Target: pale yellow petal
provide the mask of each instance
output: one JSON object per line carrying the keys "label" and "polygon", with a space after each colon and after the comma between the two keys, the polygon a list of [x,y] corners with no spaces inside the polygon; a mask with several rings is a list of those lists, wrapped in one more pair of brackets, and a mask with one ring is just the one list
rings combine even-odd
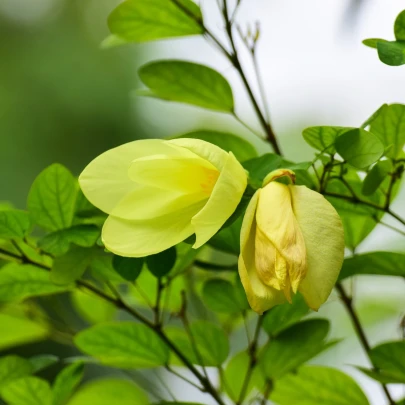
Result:
{"label": "pale yellow petal", "polygon": [[111,215],[119,218],[131,220],[138,220],[149,219],[162,216],[188,207],[202,201],[206,202],[209,199],[205,192],[201,192],[190,194],[185,194],[174,191],[165,190],[153,187],[145,186],[139,186],[136,190],[124,197],[111,212]]}
{"label": "pale yellow petal", "polygon": [[165,155],[154,155],[134,160],[131,165],[128,172],[131,179],[136,183],[182,193],[195,193],[204,192],[208,198],[219,176],[219,171],[209,162],[193,154],[196,157],[172,157]]}
{"label": "pale yellow petal", "polygon": [[256,229],[255,218],[257,203],[261,190],[258,190],[253,197],[249,204],[244,217],[241,230],[241,252],[238,263],[239,273],[241,281],[246,293],[249,304],[253,310],[260,314],[278,304],[285,302],[285,297],[283,293],[271,287],[265,285],[258,276],[257,270],[255,266],[255,233]]}
{"label": "pale yellow petal", "polygon": [[214,187],[208,201],[202,210],[198,214],[193,217],[192,222],[196,236],[196,242],[193,248],[198,248],[207,242],[213,236],[214,236],[226,221],[235,211],[242,197],[247,185],[247,176],[245,171],[241,165],[237,160],[232,153],[228,153],[226,162]]}
{"label": "pale yellow petal", "polygon": [[107,249],[116,254],[121,256],[134,257],[141,257],[158,253],[175,245],[192,235],[194,231],[191,225],[191,217],[197,212],[205,202],[201,202],[178,211],[156,218],[145,220],[127,220],[118,218],[110,215],[104,225],[102,232],[102,239]]}
{"label": "pale yellow petal", "polygon": [[320,194],[311,190],[304,186],[289,186],[291,191],[293,204],[293,209],[306,243],[308,265],[306,277],[301,283],[299,289],[310,308],[316,311],[327,300],[334,286],[337,279],[343,262],[344,254],[344,234],[341,219],[331,204]]}
{"label": "pale yellow petal", "polygon": [[271,182],[264,187],[261,192],[258,204],[256,217],[258,228],[262,231],[275,247],[277,251],[282,257],[277,262],[275,271],[280,281],[280,285],[284,287],[286,284],[286,278],[283,273],[286,265],[288,273],[289,281],[294,292],[296,292],[301,281],[305,276],[307,268],[306,253],[306,248],[303,235],[294,214],[292,206],[290,188],[286,185],[275,182]]}
{"label": "pale yellow petal", "polygon": [[97,207],[107,213],[110,213],[113,208],[128,194],[135,190],[137,186],[128,176],[128,170],[132,161],[138,158],[154,154],[164,154],[170,156],[190,156],[190,151],[170,144],[166,141],[154,139],[152,140],[141,140],[128,143],[107,151],[96,158],[84,169],[79,178],[80,185],[83,192],[90,202]]}
{"label": "pale yellow petal", "polygon": [[168,141],[168,143],[185,148],[191,151],[202,158],[202,159],[207,160],[217,168],[218,170],[222,170],[226,162],[228,157],[228,153],[222,149],[217,146],[205,141],[197,139],[187,138],[181,138]]}

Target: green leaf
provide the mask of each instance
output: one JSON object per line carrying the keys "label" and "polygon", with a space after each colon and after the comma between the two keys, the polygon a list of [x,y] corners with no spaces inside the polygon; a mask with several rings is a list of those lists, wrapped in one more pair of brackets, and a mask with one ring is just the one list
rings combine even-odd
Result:
{"label": "green leaf", "polygon": [[240,249],[240,232],[243,218],[239,217],[232,225],[221,230],[209,240],[208,244],[214,248],[235,255],[239,255]]}
{"label": "green leaf", "polygon": [[375,275],[394,276],[405,277],[405,256],[404,254],[389,252],[374,252],[371,253],[360,255],[345,259],[343,265],[339,278],[341,280],[356,275]]}
{"label": "green leaf", "polygon": [[[249,366],[250,358],[246,350],[238,353],[233,357],[231,359],[225,368],[224,375],[224,380],[223,387],[230,398],[235,402],[239,400]],[[253,371],[252,375],[245,394],[248,395],[256,386],[261,388],[265,386],[264,377],[257,366]]]}
{"label": "green leaf", "polygon": [[327,347],[325,340],[329,330],[329,321],[322,319],[311,319],[296,324],[281,332],[269,342],[264,352],[261,364],[266,375],[270,379],[278,379],[282,377],[286,374],[295,370],[304,363],[317,355]]}
{"label": "green leaf", "polygon": [[169,356],[169,352],[168,348],[155,332],[150,329],[145,325],[131,322],[112,322],[94,326],[81,332],[75,336],[74,342],[81,351],[98,359],[104,364],[121,368],[147,368],[160,366],[165,364],[168,360]]}
{"label": "green leaf", "polygon": [[144,258],[135,258],[123,257],[114,255],[112,263],[113,267],[118,274],[124,279],[132,282],[136,280],[140,274],[142,270],[144,262]]}
{"label": "green leaf", "polygon": [[385,40],[380,38],[370,38],[362,41],[363,44],[367,46],[372,48],[377,49],[378,43],[381,42],[389,42]]}
{"label": "green leaf", "polygon": [[309,145],[318,150],[324,153],[333,154],[336,152],[335,146],[334,146],[337,139],[339,137],[343,134],[349,131],[354,128],[347,127],[329,126],[316,126],[307,128],[303,132],[303,136],[305,140]]}
{"label": "green leaf", "polygon": [[279,168],[281,163],[283,159],[278,155],[269,153],[261,156],[257,158],[251,159],[243,163],[244,168],[249,172],[249,183],[258,187],[258,188],[262,187],[262,183],[264,179],[270,172]]}
{"label": "green leaf", "polygon": [[18,304],[14,303],[7,306],[3,306],[0,313],[0,324],[2,328],[0,336],[0,349],[8,349],[8,348],[44,340],[48,337],[50,330],[49,325],[42,321],[42,322],[37,321],[35,317],[36,311],[36,307],[30,303]]}
{"label": "green leaf", "polygon": [[239,299],[235,286],[229,281],[222,279],[211,279],[204,283],[202,292],[203,300],[207,307],[214,312],[237,314],[247,309]]}
{"label": "green leaf", "polygon": [[403,10],[397,17],[395,22],[394,25],[394,30],[395,36],[398,41],[405,41],[405,10]]}
{"label": "green leaf", "polygon": [[37,355],[32,357],[28,359],[33,369],[32,373],[36,373],[45,369],[59,362],[59,358],[57,356],[49,354],[40,354],[42,355]]}
{"label": "green leaf", "polygon": [[82,362],[78,362],[69,365],[66,367],[57,375],[52,388],[53,396],[53,405],[64,405],[71,396],[76,388],[82,380],[84,371],[84,365]]}
{"label": "green leaf", "polygon": [[370,358],[375,368],[376,368],[386,376],[391,376],[393,383],[398,382],[405,383],[405,340],[400,341],[388,342],[387,343],[381,344],[373,348],[370,353]]}
{"label": "green leaf", "polygon": [[209,142],[218,146],[224,150],[228,152],[232,152],[235,156],[240,162],[241,162],[258,157],[257,151],[251,143],[240,137],[232,134],[217,131],[203,130],[187,133],[174,138],[185,138],[200,139]]}
{"label": "green leaf", "polygon": [[90,268],[92,276],[97,280],[104,282],[109,282],[122,283],[126,281],[122,276],[120,276],[114,268],[112,263],[114,255],[102,252],[98,252],[93,258],[90,264]]}
{"label": "green leaf", "polygon": [[[351,202],[344,199],[327,196],[328,201],[330,201],[337,211],[342,220],[344,229],[346,246],[352,249],[356,248],[371,232],[376,226],[378,220],[382,217],[383,212],[372,207]],[[333,180],[328,183],[327,192],[331,192],[348,197],[352,197],[351,193],[341,181],[337,180]],[[381,206],[385,198],[383,193],[378,189],[376,192],[368,197],[362,199]],[[356,173],[357,180],[345,179],[358,197],[361,195],[362,185]]]}
{"label": "green leaf", "polygon": [[44,251],[54,256],[60,256],[66,254],[70,248],[72,244],[85,248],[91,247],[95,245],[100,235],[100,231],[95,225],[77,225],[70,228],[57,231],[48,234],[38,242],[38,246]]}
{"label": "green leaf", "polygon": [[9,356],[0,357],[0,390],[8,383],[16,379],[30,375],[34,371],[33,367],[29,361],[21,357],[14,355],[7,355]]}
{"label": "green leaf", "polygon": [[61,293],[68,290],[70,286],[58,286],[52,283],[50,279],[50,273],[47,271],[31,265],[24,265],[10,264],[0,269],[0,302],[15,301],[24,299],[30,297]]}
{"label": "green leaf", "polygon": [[294,296],[292,304],[288,303],[282,304],[275,307],[270,310],[264,315],[263,326],[264,329],[271,337],[276,336],[281,332],[296,323],[310,311],[304,300],[302,296],[298,294]]}
{"label": "green leaf", "polygon": [[405,43],[401,41],[402,42],[396,41],[387,41],[383,42],[378,40],[377,45],[378,55],[380,60],[384,63],[390,66],[399,66],[405,64]]}
{"label": "green leaf", "polygon": [[356,366],[356,370],[357,369],[362,372],[369,377],[375,380],[384,384],[388,384],[395,383],[399,384],[403,383],[403,378],[399,378],[393,373],[367,369],[363,367]]}
{"label": "green leaf", "polygon": [[48,382],[37,377],[30,376],[15,380],[7,384],[1,391],[1,395],[8,405],[52,405],[52,392]]}
{"label": "green leaf", "polygon": [[362,125],[361,128],[365,129],[368,126],[372,124],[375,120],[385,109],[385,108],[389,106],[386,104],[384,104],[376,110]]}
{"label": "green leaf", "polygon": [[203,65],[188,62],[172,60],[152,62],[141,67],[139,71],[139,75],[142,82],[151,89],[152,95],[161,99],[189,104],[209,109],[227,112],[232,112],[234,108],[233,94],[230,86],[225,78],[215,70]]}
{"label": "green leaf", "polygon": [[367,398],[355,381],[349,376],[338,370],[330,368],[318,366],[305,366],[300,368],[296,374],[290,374],[275,382],[275,388],[270,398],[279,405],[311,405],[315,404],[330,405],[369,405]]}
{"label": "green leaf", "polygon": [[140,388],[130,381],[126,380],[111,378],[106,378],[102,379],[94,380],[84,385],[73,397],[68,403],[68,405],[110,405],[114,404],[121,405],[147,405],[149,402],[147,396]]}
{"label": "green leaf", "polygon": [[116,35],[113,34],[108,36],[101,42],[100,47],[100,49],[108,49],[113,48],[127,44],[128,41]]}
{"label": "green leaf", "polygon": [[379,159],[380,159],[384,152],[384,146],[377,136],[372,133],[360,128],[357,128],[346,132],[336,139],[335,147],[336,145],[336,150],[348,163],[357,168],[362,169],[367,167],[374,163]]}
{"label": "green leaf", "polygon": [[29,231],[31,227],[31,221],[28,212],[14,209],[0,211],[0,238],[9,239],[21,239],[25,237]]}
{"label": "green leaf", "polygon": [[[223,330],[215,324],[204,321],[196,321],[190,325],[190,331],[192,338],[188,335],[184,329],[170,327],[166,329],[167,334],[178,348],[188,359],[192,364],[203,365],[209,367],[220,366],[226,359],[229,353],[229,342]],[[195,351],[197,347],[198,353]]]}
{"label": "green leaf", "polygon": [[363,195],[371,195],[379,188],[382,183],[387,177],[389,173],[393,170],[393,166],[391,160],[383,160],[376,163],[368,173],[366,177],[363,182],[362,191]]}
{"label": "green leaf", "polygon": [[118,6],[109,16],[108,23],[111,32],[119,37],[123,38],[128,41],[142,42],[173,37],[178,37],[203,34],[204,30],[202,24],[202,15],[198,6],[190,0],[127,0]]}
{"label": "green leaf", "polygon": [[195,249],[189,244],[185,243],[181,243],[176,245],[177,259],[174,267],[173,268],[171,274],[176,275],[182,272],[188,268],[192,265],[197,255],[200,251],[200,249]]}
{"label": "green leaf", "polygon": [[90,249],[84,248],[77,246],[73,246],[66,254],[55,259],[52,267],[51,276],[51,280],[58,285],[68,285],[80,278],[88,267],[92,259],[93,251]]}
{"label": "green leaf", "polygon": [[381,112],[371,124],[370,131],[377,136],[383,143],[386,148],[392,146],[387,153],[387,157],[397,159],[401,153],[405,143],[405,105],[399,104],[392,104],[383,108]]}
{"label": "green leaf", "polygon": [[77,182],[71,173],[63,166],[59,164],[53,164],[41,172],[37,177],[31,187],[28,197],[27,206],[32,219],[36,224],[49,231],[54,231],[70,227],[72,224],[78,187]]}
{"label": "green leaf", "polygon": [[103,299],[96,295],[86,291],[86,292],[77,289],[72,292],[71,296],[71,300],[74,308],[79,315],[85,320],[91,324],[95,324],[103,322],[112,321],[117,311],[115,306],[109,302]]}
{"label": "green leaf", "polygon": [[175,246],[157,254],[151,255],[146,257],[146,262],[147,266],[150,271],[155,277],[160,278],[168,274],[173,268],[176,262],[177,254]]}

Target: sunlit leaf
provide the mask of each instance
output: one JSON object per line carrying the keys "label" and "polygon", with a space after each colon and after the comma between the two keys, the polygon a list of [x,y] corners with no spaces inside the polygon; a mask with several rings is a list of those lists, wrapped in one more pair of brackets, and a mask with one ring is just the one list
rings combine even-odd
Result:
{"label": "sunlit leaf", "polygon": [[27,360],[21,357],[14,355],[7,355],[9,356],[0,357],[0,390],[8,383],[16,379],[30,375],[34,371],[31,363]]}
{"label": "sunlit leaf", "polygon": [[405,383],[405,340],[400,341],[394,341],[381,344],[371,349],[370,358],[375,368],[376,368],[387,377],[391,377],[392,381],[389,382],[399,383],[397,382]]}
{"label": "sunlit leaf", "polygon": [[336,139],[343,134],[353,128],[348,127],[326,126],[316,126],[314,127],[309,127],[303,131],[303,136],[305,140],[309,145],[318,150],[324,153],[334,154],[336,152],[335,145]]}
{"label": "sunlit leaf", "polygon": [[[239,400],[249,367],[250,361],[250,357],[247,351],[242,351],[233,356],[225,368],[223,382],[223,388],[230,398],[235,402]],[[246,390],[247,395],[256,387],[261,388],[265,386],[264,377],[260,369],[257,366],[253,371],[250,381]]]}
{"label": "sunlit leaf", "polygon": [[84,364],[79,362],[68,365],[57,375],[52,387],[53,397],[53,405],[64,405],[71,396],[76,388],[83,378]]}
{"label": "sunlit leaf", "polygon": [[368,399],[354,380],[349,376],[338,370],[330,368],[317,366],[305,366],[300,368],[296,374],[290,374],[281,379],[276,381],[274,390],[270,398],[279,405],[310,405],[314,404],[331,405],[369,405]]}
{"label": "sunlit leaf", "polygon": [[31,265],[25,265],[9,264],[0,270],[0,302],[15,301],[30,297],[60,293],[68,290],[70,286],[58,286],[51,282],[50,273],[47,271]]}
{"label": "sunlit leaf", "polygon": [[109,27],[112,33],[127,41],[142,42],[173,37],[178,37],[203,34],[204,30],[202,26],[202,15],[198,6],[192,0],[127,0],[121,4],[113,11],[109,17],[108,22]]}
{"label": "sunlit leaf", "polygon": [[28,376],[30,377],[25,377],[9,382],[1,391],[1,395],[8,405],[52,405],[52,392],[48,382],[37,377]]}
{"label": "sunlit leaf", "polygon": [[348,163],[357,168],[366,168],[380,159],[384,152],[384,146],[377,136],[372,133],[360,128],[350,130],[338,137],[335,143],[336,150]]}
{"label": "sunlit leaf", "polygon": [[55,256],[60,256],[66,254],[71,246],[71,244],[82,247],[91,247],[95,245],[100,235],[100,231],[95,225],[79,225],[53,232],[48,234],[39,241],[38,245],[42,250]]}
{"label": "sunlit leaf", "polygon": [[78,187],[77,182],[71,173],[63,166],[59,164],[53,164],[41,172],[34,181],[30,190],[27,203],[28,209],[31,217],[36,224],[49,231],[54,231],[70,227],[72,223],[73,218]]}
{"label": "sunlit leaf", "polygon": [[89,323],[94,324],[113,320],[117,310],[115,306],[109,302],[100,298],[100,297],[87,291],[85,292],[77,289],[72,292],[71,297],[72,303],[74,308],[81,317]]}
{"label": "sunlit leaf", "polygon": [[249,183],[253,184],[258,187],[261,187],[264,179],[270,172],[279,168],[281,163],[283,159],[278,155],[270,153],[261,156],[257,158],[251,159],[243,163],[244,168],[249,172]]}
{"label": "sunlit leaf", "polygon": [[341,280],[356,275],[375,275],[394,276],[405,277],[405,255],[400,253],[388,252],[374,252],[366,254],[358,255],[345,259],[343,265],[339,278]]}
{"label": "sunlit leaf", "polygon": [[395,36],[398,41],[405,41],[405,10],[403,10],[397,17],[394,24],[394,30]]}
{"label": "sunlit leaf", "polygon": [[379,138],[383,143],[386,148],[391,147],[387,152],[386,155],[391,158],[397,158],[402,151],[405,143],[405,105],[399,104],[392,104],[383,108],[381,112],[371,124],[370,129],[372,133],[379,137]]}
{"label": "sunlit leaf", "polygon": [[20,210],[11,209],[9,210],[0,210],[0,238],[9,239],[21,239],[25,237],[31,227],[31,221],[28,212]]}
{"label": "sunlit leaf", "polygon": [[380,60],[384,63],[390,66],[399,66],[405,64],[405,43],[401,41],[378,41],[377,44],[378,55]]}
{"label": "sunlit leaf", "polygon": [[270,379],[278,379],[282,377],[286,374],[295,370],[304,363],[317,355],[328,347],[325,340],[329,330],[329,321],[322,319],[311,319],[296,324],[292,326],[280,333],[269,342],[262,356],[261,365],[266,375]]}
{"label": "sunlit leaf", "polygon": [[149,402],[145,393],[136,385],[131,381],[114,378],[104,378],[91,381],[84,385],[73,397],[68,403],[68,405],[88,405],[92,404],[97,405],[110,405],[114,404],[125,405],[147,405]]}
{"label": "sunlit leaf", "polygon": [[139,71],[139,76],[142,81],[151,91],[153,96],[166,100],[180,102],[195,105],[201,107],[225,112],[229,112],[233,111],[234,105],[232,89],[225,78],[215,70],[203,65],[183,61],[171,60],[152,62],[141,67]]}
{"label": "sunlit leaf", "polygon": [[370,171],[367,175],[363,182],[362,191],[363,195],[371,195],[377,190],[388,175],[392,170],[393,166],[390,160],[382,160],[374,165]]}
{"label": "sunlit leaf", "polygon": [[142,324],[131,322],[112,322],[96,325],[83,331],[76,335],[74,341],[77,347],[82,351],[98,359],[103,363],[114,367],[125,368],[149,368],[164,365],[167,361],[169,356],[169,352],[168,348],[155,332]]}

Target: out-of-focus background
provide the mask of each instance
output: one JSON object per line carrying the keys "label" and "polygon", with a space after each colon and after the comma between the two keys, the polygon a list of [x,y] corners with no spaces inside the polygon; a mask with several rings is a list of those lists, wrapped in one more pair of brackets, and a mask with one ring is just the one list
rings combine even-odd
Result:
{"label": "out-of-focus background", "polygon": [[[106,51],[99,48],[99,43],[107,34],[106,17],[118,2],[114,0],[0,0],[0,200],[7,200],[23,209],[31,182],[41,170],[53,162],[61,162],[77,175],[91,159],[103,151],[116,145],[141,138],[169,136],[196,129],[225,129],[250,139],[261,151],[269,151],[268,146],[255,139],[230,117],[185,106],[135,97],[134,89],[140,86],[136,74],[137,68],[150,59],[180,57],[215,67],[232,83],[239,113],[255,127],[259,127],[243,88],[227,60],[201,38],[195,38],[127,46]],[[379,62],[376,52],[362,45],[362,39],[372,37],[393,38],[392,22],[405,5],[401,0],[245,0],[238,15],[241,26],[260,19],[262,32],[259,50],[259,60],[270,105],[273,124],[284,151],[291,160],[309,160],[314,152],[304,143],[300,133],[305,127],[315,125],[358,126],[383,103],[405,102],[405,71],[403,67],[393,68]],[[390,279],[370,277],[353,286],[357,306],[372,344],[401,337],[400,321],[405,311],[404,285]],[[332,297],[329,303],[322,308],[321,315],[332,318],[333,336],[339,338],[350,337],[325,354],[318,357],[314,362],[343,368],[358,380],[375,405],[385,403],[378,384],[356,372],[349,364],[366,365],[367,361],[352,332],[350,322],[336,298]],[[379,227],[363,244],[360,250],[383,250],[404,251],[404,245],[396,234]],[[220,35],[222,27],[215,0],[200,0],[208,25]],[[242,58],[253,82],[254,77],[248,54],[242,51]],[[405,190],[402,190],[395,204],[396,209],[403,213]],[[403,389],[393,386],[391,391],[398,396],[404,394]],[[196,399],[194,392],[184,393],[186,399]]]}

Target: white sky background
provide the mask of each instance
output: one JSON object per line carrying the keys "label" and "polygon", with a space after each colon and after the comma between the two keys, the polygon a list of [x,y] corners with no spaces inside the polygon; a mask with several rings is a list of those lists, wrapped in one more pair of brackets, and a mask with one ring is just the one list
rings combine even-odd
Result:
{"label": "white sky background", "polygon": [[[241,25],[259,20],[262,28],[258,53],[266,94],[269,101],[273,125],[284,152],[292,160],[302,161],[312,159],[313,153],[300,136],[306,126],[325,125],[358,126],[384,103],[405,102],[405,67],[390,67],[379,62],[376,51],[362,45],[361,40],[371,37],[393,38],[393,23],[396,16],[405,6],[404,0],[364,0],[357,19],[344,19],[350,0],[244,0],[237,19]],[[250,135],[230,117],[191,107],[146,98],[134,108],[134,119],[149,137],[173,135],[199,129],[221,129],[248,137],[262,151],[270,151],[269,147]],[[369,337],[372,344],[400,338],[399,321],[405,310],[404,284],[395,279],[371,277],[362,279],[354,285],[356,305],[359,309]],[[178,58],[207,64],[220,71],[232,83],[238,112],[256,128],[260,129],[250,103],[236,73],[225,58],[201,37],[140,45],[145,55],[137,60],[139,66],[152,59]],[[368,366],[367,360],[350,328],[350,321],[335,296],[318,314],[332,318],[332,337],[350,337],[333,349],[317,358],[314,363],[342,367],[357,378],[373,405],[385,404],[385,400],[379,385],[348,366],[352,364]],[[24,22],[54,13],[59,0],[0,0],[0,11]],[[360,251],[379,250],[404,251],[403,237],[380,227],[361,246]],[[201,0],[206,22],[209,28],[221,36],[222,26],[215,0]],[[181,383],[176,393],[182,400],[210,402],[208,397],[201,398],[201,393]],[[240,46],[242,58],[250,79],[254,83],[253,69],[247,53]],[[394,205],[395,210],[405,216],[404,208],[405,187]],[[392,385],[391,390],[397,398],[405,395],[404,388]],[[87,0],[92,10],[97,8],[97,0]],[[111,0],[111,9],[117,1]],[[385,219],[392,224],[396,222]]]}

